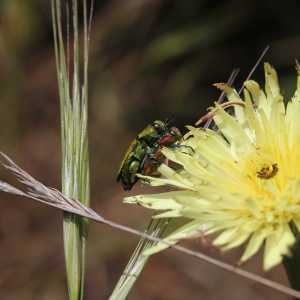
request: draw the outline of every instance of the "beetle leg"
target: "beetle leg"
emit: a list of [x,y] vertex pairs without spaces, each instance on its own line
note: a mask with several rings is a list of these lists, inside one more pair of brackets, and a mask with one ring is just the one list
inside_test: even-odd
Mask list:
[[144,168],[145,164],[148,159],[150,154],[148,152],[143,158],[143,159],[140,164],[140,170],[141,172]]
[[150,149],[149,147],[148,152],[144,157],[142,162],[141,163],[141,168],[142,174],[147,175],[155,176],[159,175],[157,171],[156,173],[158,166],[162,163],[159,152],[160,153],[159,149],[157,149],[154,153],[153,149]]

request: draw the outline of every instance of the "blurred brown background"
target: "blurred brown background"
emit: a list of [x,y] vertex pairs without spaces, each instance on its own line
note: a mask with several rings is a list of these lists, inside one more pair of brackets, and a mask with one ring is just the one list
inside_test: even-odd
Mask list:
[[[93,207],[99,212],[119,222],[141,229],[147,224],[150,214],[142,208],[122,204],[122,198],[127,195],[115,181],[117,168],[127,146],[137,132],[154,119],[174,118],[174,123],[181,128],[186,124],[193,124],[218,95],[211,83],[225,81],[234,67],[240,67],[241,71],[235,86],[239,87],[264,47],[269,44],[271,48],[265,59],[275,65],[280,74],[284,95],[290,96],[295,84],[294,60],[300,55],[300,4],[297,0],[271,1],[148,0],[96,0],[95,16],[93,24],[90,75],[90,139]],[[60,146],[58,101],[50,16],[50,5],[48,0],[0,0],[0,116],[1,150],[7,153],[32,174],[48,185],[60,187]],[[21,299],[58,300],[67,299],[62,244],[62,216],[60,212],[23,199],[1,194],[0,209],[0,298],[7,300]],[[128,299],[160,300],[203,299],[289,299],[287,297],[190,257],[169,250],[152,258]],[[88,249],[86,300],[107,299],[111,292],[137,242],[137,238],[98,224],[91,224]],[[287,285],[283,269],[279,267],[264,275]],[[256,257],[244,267],[261,274],[260,258]],[[240,251],[227,254],[213,253],[216,257],[236,262]],[[190,247],[209,252],[200,241],[188,242]],[[150,189],[137,184],[132,193],[150,192]],[[261,65],[253,77],[261,82],[263,74]],[[1,170],[2,178],[7,175]]]

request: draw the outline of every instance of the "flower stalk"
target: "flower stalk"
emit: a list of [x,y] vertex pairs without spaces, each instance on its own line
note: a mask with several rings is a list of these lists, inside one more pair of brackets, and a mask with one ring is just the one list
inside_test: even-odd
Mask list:
[[[137,279],[143,270],[147,262],[148,262],[149,256],[145,256],[144,253],[146,250],[151,248],[157,244],[157,241],[150,240],[146,238],[142,237],[139,241],[128,262],[109,299],[110,300],[125,300],[133,287]],[[169,219],[162,220],[152,219],[149,223],[148,227],[145,232],[146,233],[153,237],[162,237],[169,224]]]

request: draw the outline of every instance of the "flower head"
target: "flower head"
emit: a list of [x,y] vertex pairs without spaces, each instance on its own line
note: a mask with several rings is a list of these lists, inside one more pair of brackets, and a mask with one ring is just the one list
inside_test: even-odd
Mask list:
[[[176,169],[164,164],[158,168],[163,177],[157,178],[141,176],[153,186],[170,185],[177,189],[173,191],[158,194],[142,195],[126,198],[125,202],[136,203],[161,212],[155,218],[183,218],[187,221],[164,238],[170,243],[176,243],[182,239],[196,237],[202,230],[206,234],[216,233],[217,236],[213,243],[223,249],[229,249],[245,244],[245,249],[241,258],[242,262],[254,255],[264,245],[264,269],[268,269],[280,263],[284,254],[289,256],[289,251],[295,240],[291,225],[300,230],[300,76],[298,67],[298,79],[296,92],[291,100],[285,105],[283,97],[280,93],[276,71],[269,64],[265,64],[265,90],[263,91],[255,81],[249,80],[244,83],[244,99],[241,99],[235,90],[223,84],[216,85],[226,92],[228,102],[221,106],[217,105],[213,110],[214,120],[218,128],[217,131],[206,129],[190,127],[179,147],[162,149],[167,159],[176,163]],[[168,247],[162,243],[148,250],[149,255]],[[234,104],[234,112],[230,114],[224,108]]]

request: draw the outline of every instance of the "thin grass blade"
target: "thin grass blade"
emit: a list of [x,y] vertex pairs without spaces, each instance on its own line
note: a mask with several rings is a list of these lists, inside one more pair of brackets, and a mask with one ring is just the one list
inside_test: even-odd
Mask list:
[[[77,0],[72,0],[71,8],[73,40],[73,47],[72,52],[69,46],[69,6],[66,6],[67,13],[63,14],[62,4],[60,0],[52,0],[52,15],[55,51],[60,103],[61,127],[62,171],[62,192],[67,197],[81,201],[84,205],[89,206],[89,159],[88,150],[87,119],[88,78],[87,74],[88,64],[88,31],[86,1],[83,1],[83,7],[84,11],[83,16],[84,20],[83,41],[83,51],[81,51],[79,36],[79,9]],[[81,217],[66,212],[64,213],[63,230],[67,280],[70,300],[79,300],[83,299],[84,282],[85,272],[85,255],[87,232],[87,221]],[[63,20],[65,15],[67,22],[67,51],[66,49],[63,34]],[[81,65],[83,65],[83,74],[80,73]],[[72,62],[68,54],[73,57]],[[80,53],[83,52],[82,59]],[[72,76],[70,73],[72,69]]]

